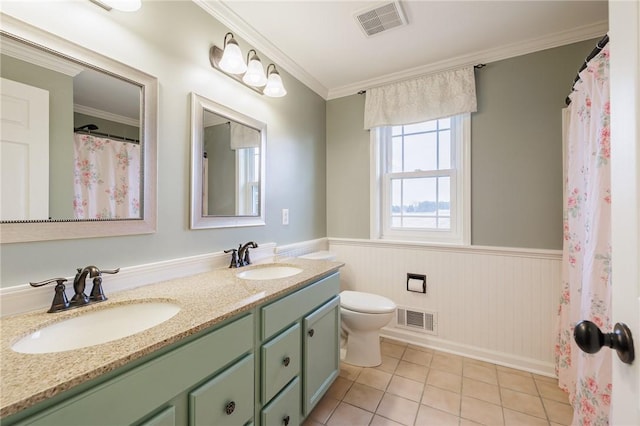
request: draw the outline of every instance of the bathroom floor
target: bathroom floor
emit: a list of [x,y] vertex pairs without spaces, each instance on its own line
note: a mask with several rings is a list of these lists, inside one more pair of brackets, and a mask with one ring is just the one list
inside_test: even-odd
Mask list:
[[422,426],[433,425],[567,425],[571,423],[573,412],[566,394],[558,388],[556,379],[496,365],[383,338],[381,344],[383,359],[382,365],[372,368],[364,368],[342,363],[340,375],[310,415],[303,426],[410,425]]

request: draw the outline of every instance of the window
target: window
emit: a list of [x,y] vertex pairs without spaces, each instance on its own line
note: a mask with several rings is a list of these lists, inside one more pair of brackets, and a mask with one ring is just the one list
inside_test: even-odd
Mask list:
[[465,244],[469,244],[469,168],[468,163],[470,134],[469,113],[446,118],[408,125],[380,127],[372,131],[373,142],[372,229],[373,238]]

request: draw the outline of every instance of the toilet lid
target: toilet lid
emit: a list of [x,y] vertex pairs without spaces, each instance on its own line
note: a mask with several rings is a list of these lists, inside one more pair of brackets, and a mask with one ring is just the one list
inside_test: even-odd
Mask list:
[[364,313],[387,313],[392,312],[397,308],[394,302],[387,298],[379,295],[368,293],[353,291],[342,291],[340,294],[340,305],[344,308],[352,311]]

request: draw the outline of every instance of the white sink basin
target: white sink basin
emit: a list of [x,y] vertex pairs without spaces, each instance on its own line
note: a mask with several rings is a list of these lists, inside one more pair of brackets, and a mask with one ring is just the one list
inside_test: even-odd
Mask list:
[[296,267],[279,265],[277,266],[267,266],[246,270],[238,273],[236,276],[242,279],[251,280],[265,280],[285,278],[295,275],[303,271],[301,269]]
[[176,315],[181,310],[178,305],[167,302],[150,302],[148,303],[122,304],[104,309],[92,311],[46,326],[24,337],[12,345],[12,349],[17,352],[34,354],[59,352],[87,347],[112,341],[138,333],[166,321]]

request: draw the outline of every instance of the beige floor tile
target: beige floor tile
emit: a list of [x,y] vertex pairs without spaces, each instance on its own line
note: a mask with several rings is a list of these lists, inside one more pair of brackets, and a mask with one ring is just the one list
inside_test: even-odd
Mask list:
[[382,364],[374,368],[378,370],[384,371],[393,374],[400,360],[399,358],[396,358],[385,355],[382,355]]
[[419,408],[415,423],[416,426],[458,426],[460,419],[459,417],[421,404]]
[[343,426],[347,425],[360,426],[368,425],[373,417],[373,413],[367,411],[343,402],[338,405],[326,424],[328,426]]
[[312,419],[308,418],[307,418],[303,424],[303,426],[323,426],[323,423],[320,423]]
[[340,364],[340,371],[339,376],[344,378],[348,380],[355,381],[358,376],[363,368],[358,366],[356,366],[342,362]]
[[402,358],[406,348],[406,345],[402,345],[388,342],[389,341],[381,341],[381,354],[397,358]]
[[492,363],[484,361],[474,359],[470,358],[463,358],[463,364],[465,365],[472,364],[481,366],[495,370],[496,370],[496,365]]
[[370,424],[370,426],[402,426],[402,424],[378,415],[374,415],[373,419]]
[[532,374],[528,372],[521,370],[516,369],[497,365],[496,367],[498,371],[506,372],[511,374],[515,374],[527,377],[532,377]]
[[558,384],[558,379],[553,377],[544,376],[536,374],[533,374],[533,376],[536,381],[540,381],[549,383]]
[[539,418],[505,408],[503,408],[504,417],[505,421],[505,426],[548,426],[548,423],[546,419]]
[[570,405],[564,404],[554,401],[547,399],[543,399],[543,403],[547,414],[548,419],[553,422],[563,425],[568,425],[572,423],[573,415],[573,409]]
[[420,403],[386,393],[384,396],[377,409],[376,414],[395,421],[404,425],[413,425],[418,409]]
[[429,367],[430,364],[433,357],[431,353],[421,351],[414,349],[407,348],[404,353],[402,360]]
[[504,423],[502,407],[483,401],[463,396],[461,402],[461,417],[467,419],[486,425],[503,425]]
[[502,404],[501,403],[499,388],[497,385],[494,385],[477,380],[466,377],[463,377],[462,388],[462,395],[478,399],[498,405]]
[[370,368],[365,368],[360,374],[356,380],[356,382],[376,388],[385,391],[388,384],[391,379],[392,375],[388,373],[378,370]]
[[435,351],[432,349],[421,346],[413,344],[408,344],[407,346],[408,348],[424,352],[432,353]]
[[394,394],[413,401],[419,402],[421,400],[424,387],[424,382],[420,382],[412,380],[411,379],[399,376],[393,376],[387,388],[388,393]]
[[457,393],[430,386],[426,386],[423,395],[421,403],[427,406],[458,416],[460,413],[460,405],[461,397],[459,393]]
[[481,423],[479,423],[472,421],[468,419],[461,418],[460,421],[460,426],[474,426],[481,425]]
[[459,393],[461,392],[462,376],[435,369],[430,369],[427,379],[427,384],[433,386],[448,390]]
[[340,402],[340,400],[331,397],[326,394],[318,403],[309,415],[308,418],[316,421],[323,424],[326,423],[329,418]]
[[542,418],[546,418],[541,398],[536,396],[503,388],[501,390],[502,406],[519,412]]
[[434,355],[430,365],[430,368],[448,372],[451,373],[460,375],[462,374],[463,366],[462,358],[455,356],[438,354],[434,354]]
[[336,379],[327,392],[327,395],[335,399],[341,400],[354,382],[346,379],[342,377],[337,377]]
[[400,376],[409,378],[413,380],[425,382],[429,371],[428,367],[400,360],[394,374]]
[[498,371],[498,382],[501,388],[505,388],[525,393],[536,396],[538,396],[538,391],[535,384],[534,380],[532,376],[526,377],[521,375],[509,373],[502,371]]
[[344,397],[343,401],[355,406],[374,413],[378,405],[383,396],[384,392],[381,390],[377,389],[358,383],[354,383]]
[[559,385],[552,383],[539,381],[535,381],[540,395],[544,399],[548,399],[552,400],[566,404],[569,404],[569,395],[557,386]]
[[476,364],[464,363],[463,370],[463,376],[491,384],[498,385],[498,380],[497,371],[494,366],[493,368],[483,366],[485,365]]

